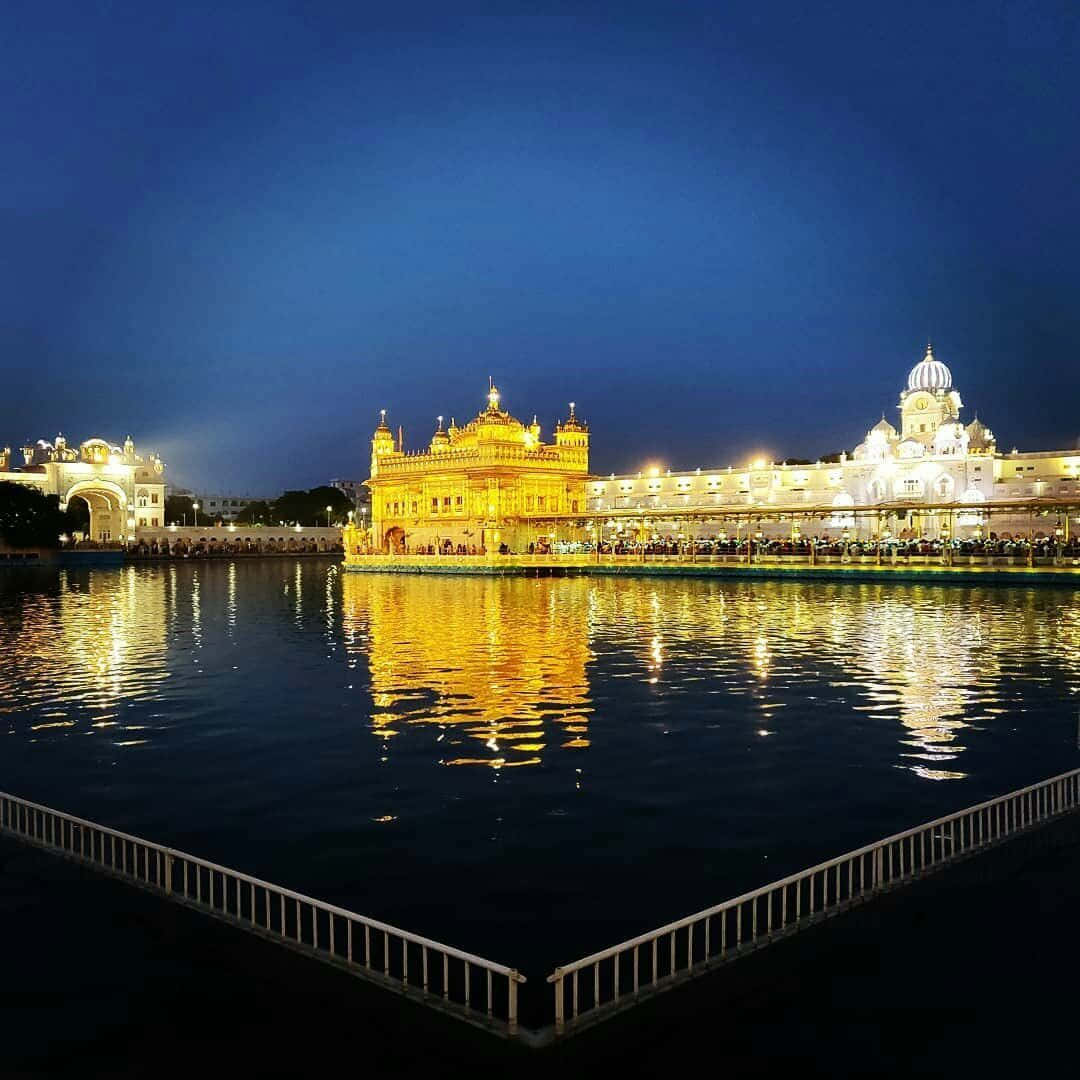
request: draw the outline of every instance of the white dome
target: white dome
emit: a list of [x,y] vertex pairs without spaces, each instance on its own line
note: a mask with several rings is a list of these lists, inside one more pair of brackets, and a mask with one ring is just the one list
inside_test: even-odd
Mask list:
[[952,385],[950,369],[944,364],[933,357],[931,348],[929,344],[924,359],[914,366],[908,376],[907,387],[909,391],[922,390],[943,390],[950,389]]

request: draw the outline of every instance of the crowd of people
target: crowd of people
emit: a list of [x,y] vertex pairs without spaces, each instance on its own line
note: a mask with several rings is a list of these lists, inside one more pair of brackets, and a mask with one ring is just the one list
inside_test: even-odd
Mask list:
[[[1030,549],[1034,559],[1080,559],[1080,536],[1037,535],[1033,538],[991,533],[984,538],[881,538],[855,538],[832,534],[791,538],[740,537],[687,539],[670,536],[643,542],[628,540],[604,541],[600,546],[600,555],[630,556],[705,557],[724,556],[745,558],[748,553],[754,556],[790,556],[803,558],[833,556],[861,557],[882,555],[891,559],[943,556],[947,549],[955,556],[1027,558]],[[523,552],[512,551],[504,542],[498,549],[501,555],[596,554],[596,545],[590,542],[568,542],[556,544],[542,540],[529,543]],[[448,540],[439,544],[405,546],[402,553],[408,555],[476,556],[487,554],[484,546],[455,544]]]
[[[603,542],[600,547],[601,554],[661,556],[746,556],[748,552],[757,555],[810,557],[812,549],[814,556],[856,556],[877,555],[880,542],[875,538],[847,538],[843,536],[824,535],[820,536],[777,539],[752,537],[690,540],[668,537],[641,543],[630,541]],[[1080,538],[1074,536],[1066,540],[1061,536],[1014,537],[992,533],[984,538],[964,538],[948,540],[941,538],[882,538],[879,549],[890,557],[941,556],[947,548],[959,556],[1026,557],[1030,548],[1035,558],[1080,558]],[[595,552],[595,545],[585,543],[581,548],[587,552]]]
[[196,558],[222,556],[259,556],[285,554],[339,553],[344,550],[340,541],[329,543],[311,538],[221,539],[211,537],[192,541],[179,538],[170,543],[166,540],[140,541],[129,545],[126,550],[129,557],[155,558]]

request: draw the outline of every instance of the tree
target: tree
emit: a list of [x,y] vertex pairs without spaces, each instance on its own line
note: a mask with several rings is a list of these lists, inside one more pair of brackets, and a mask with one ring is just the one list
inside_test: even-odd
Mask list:
[[312,524],[327,524],[327,506],[331,506],[330,517],[331,522],[344,522],[347,518],[348,512],[354,509],[354,503],[352,499],[339,489],[328,485],[323,485],[312,489],[308,492],[308,496],[312,503],[313,515]]
[[164,516],[165,524],[194,524],[195,512],[193,506],[193,500],[190,496],[174,495],[167,495],[164,504]]
[[273,505],[263,500],[253,500],[240,510],[235,517],[235,521],[239,524],[261,524],[275,522],[280,519],[274,516]]
[[0,539],[8,546],[14,548],[54,548],[58,546],[60,534],[68,531],[70,519],[66,513],[60,510],[58,496],[46,495],[36,488],[14,482],[0,482]]
[[325,485],[305,491],[295,490],[287,491],[272,503],[271,519],[275,521],[296,522],[307,526],[327,524],[327,506],[331,507],[329,516],[332,523],[346,520],[348,512],[353,509],[353,501],[337,488]]

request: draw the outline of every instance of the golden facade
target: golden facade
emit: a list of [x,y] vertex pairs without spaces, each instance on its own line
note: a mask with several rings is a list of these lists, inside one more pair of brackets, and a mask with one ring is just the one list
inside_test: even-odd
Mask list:
[[372,440],[371,475],[367,483],[372,493],[372,526],[370,535],[358,541],[354,530],[347,537],[347,549],[351,551],[365,541],[369,550],[398,553],[415,550],[495,554],[501,549],[520,552],[550,543],[563,516],[585,514],[588,471],[589,430],[570,403],[569,418],[556,425],[553,443],[543,443],[537,418],[525,425],[502,408],[498,389],[490,385],[485,409],[465,425],[444,427],[442,416],[426,450],[405,453],[400,434],[397,445],[383,413]]

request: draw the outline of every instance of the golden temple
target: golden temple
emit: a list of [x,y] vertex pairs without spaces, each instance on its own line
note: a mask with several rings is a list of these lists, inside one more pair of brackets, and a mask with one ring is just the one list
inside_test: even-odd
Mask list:
[[574,403],[570,403],[568,418],[555,426],[553,443],[544,443],[536,417],[527,425],[502,408],[500,391],[490,382],[486,408],[461,428],[453,420],[444,428],[442,416],[426,450],[405,453],[400,435],[396,444],[383,410],[372,440],[370,479],[366,482],[372,497],[372,531],[364,536],[356,529],[347,530],[346,550],[351,553],[361,546],[372,552],[399,554],[418,551],[457,554],[495,554],[502,551],[546,550],[554,540],[557,519],[586,512],[589,444],[589,427],[577,417]]

